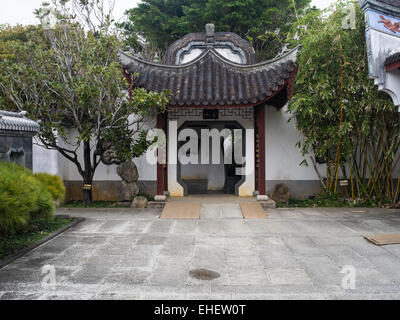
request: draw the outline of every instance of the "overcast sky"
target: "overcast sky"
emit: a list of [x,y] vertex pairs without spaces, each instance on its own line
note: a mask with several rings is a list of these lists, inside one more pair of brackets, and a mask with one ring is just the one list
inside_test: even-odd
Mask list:
[[[35,9],[39,8],[43,0],[0,0],[0,24],[7,23],[13,25],[18,24],[36,24],[38,20],[34,17],[33,12]],[[141,0],[116,0],[116,6],[114,15],[116,20],[122,19],[125,10],[134,7]],[[313,4],[321,8],[326,8],[336,0],[313,0]]]

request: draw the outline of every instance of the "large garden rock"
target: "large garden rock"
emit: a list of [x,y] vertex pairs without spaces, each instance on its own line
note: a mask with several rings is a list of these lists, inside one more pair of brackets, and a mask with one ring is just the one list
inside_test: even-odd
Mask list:
[[148,204],[148,200],[144,197],[142,196],[139,196],[135,197],[132,203],[131,207],[133,208],[137,208],[142,209],[147,208]]
[[130,183],[138,181],[139,177],[138,171],[136,166],[133,161],[127,161],[117,167],[117,172],[118,174],[125,182]]
[[281,183],[276,185],[271,197],[275,202],[280,203],[289,201],[290,195],[289,189],[287,185],[283,183]]
[[125,182],[127,181],[122,181],[121,185],[120,200],[121,201],[132,201],[133,198],[139,194],[139,188],[135,182],[129,183]]
[[111,143],[104,142],[100,142],[100,150],[104,150],[101,154],[101,161],[105,164],[107,165],[120,164],[124,161],[119,157],[117,152]]

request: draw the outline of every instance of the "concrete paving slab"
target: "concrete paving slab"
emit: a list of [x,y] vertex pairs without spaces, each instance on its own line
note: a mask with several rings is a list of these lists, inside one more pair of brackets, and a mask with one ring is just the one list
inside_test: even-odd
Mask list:
[[239,206],[239,204],[223,204],[225,205],[217,204],[202,204],[201,209],[200,219],[204,220],[207,219],[243,219],[243,216]]
[[265,270],[271,280],[271,283],[275,285],[312,285],[311,279],[303,269],[287,269],[280,268],[276,269],[267,269]]
[[[196,300],[225,299],[400,299],[400,245],[378,247],[361,238],[366,232],[374,233],[400,231],[400,212],[396,210],[374,209],[271,209],[267,220],[248,221],[238,217],[239,202],[221,201],[216,198],[203,207],[204,218],[196,221],[178,220],[159,220],[160,209],[136,210],[129,209],[67,210],[67,214],[84,217],[86,221],[0,270],[0,299],[45,299],[49,300],[66,299],[192,299]],[[354,266],[356,271],[356,290],[345,290],[340,286],[344,276],[341,272],[345,265]],[[56,288],[50,291],[42,286],[42,267],[47,264],[54,266],[56,273]],[[189,272],[197,267],[220,273],[220,277],[211,281],[190,278]],[[59,214],[65,214],[65,210],[60,210]]]

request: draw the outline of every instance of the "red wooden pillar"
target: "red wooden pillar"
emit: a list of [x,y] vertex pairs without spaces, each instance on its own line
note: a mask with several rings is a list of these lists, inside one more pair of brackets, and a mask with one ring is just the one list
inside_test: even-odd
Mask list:
[[255,106],[255,131],[256,135],[255,152],[256,184],[256,188],[260,195],[266,195],[266,186],[265,163],[266,159],[265,156],[266,152],[265,131],[265,105]]
[[[157,162],[157,195],[160,196],[164,196],[164,192],[167,191],[167,164]],[[158,114],[157,117],[157,128],[163,130],[166,135],[167,135],[167,114],[165,113],[163,114]],[[158,150],[158,154],[167,159],[167,147],[168,139],[167,139],[165,147],[163,150]]]

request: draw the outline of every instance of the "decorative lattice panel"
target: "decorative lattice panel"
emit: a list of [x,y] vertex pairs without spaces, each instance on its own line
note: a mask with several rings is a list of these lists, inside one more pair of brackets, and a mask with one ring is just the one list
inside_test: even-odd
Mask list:
[[[248,120],[254,120],[254,108],[241,108],[235,107],[237,108],[223,108],[219,109],[219,118],[228,118]],[[202,119],[203,113],[204,108],[168,108],[168,120],[177,120],[182,118],[193,117],[201,117]]]

